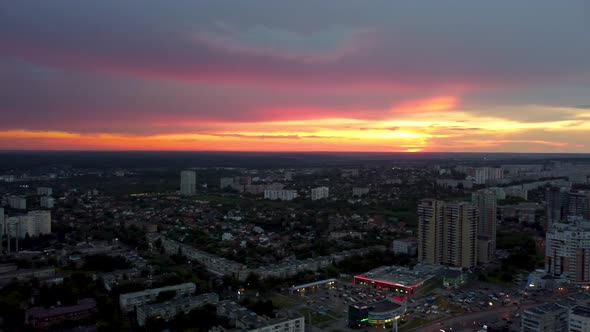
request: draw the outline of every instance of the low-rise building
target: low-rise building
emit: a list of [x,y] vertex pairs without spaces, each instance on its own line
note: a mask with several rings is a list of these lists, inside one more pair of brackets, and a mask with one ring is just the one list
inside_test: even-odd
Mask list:
[[24,269],[10,270],[6,272],[0,274],[0,284],[10,283],[13,280],[23,281],[27,281],[33,279],[33,278],[40,279],[55,277],[56,273],[54,267],[44,267],[46,268],[32,269]]
[[128,312],[133,310],[137,307],[142,306],[157,299],[158,294],[167,291],[172,291],[176,292],[175,298],[187,297],[192,295],[196,289],[196,285],[191,282],[189,283],[185,283],[153,289],[148,289],[138,292],[121,294],[119,300],[120,307],[123,312]]
[[406,267],[396,266],[383,266],[363,274],[358,275],[354,277],[354,284],[367,284],[380,289],[388,289],[394,300],[404,301],[410,296],[414,294],[426,283],[439,278],[444,269],[441,265],[422,264],[418,264],[411,269]]
[[86,318],[96,313],[97,311],[96,301],[90,298],[79,300],[78,305],[57,307],[48,309],[41,307],[34,307],[27,310],[25,314],[25,322],[38,329],[46,329],[53,325],[66,320],[78,320]]
[[192,310],[207,304],[216,304],[219,300],[219,296],[215,293],[208,293],[190,297],[176,299],[169,301],[137,307],[137,321],[139,326],[144,326],[148,318],[151,317],[156,316],[168,321],[174,318],[181,312],[187,314]]

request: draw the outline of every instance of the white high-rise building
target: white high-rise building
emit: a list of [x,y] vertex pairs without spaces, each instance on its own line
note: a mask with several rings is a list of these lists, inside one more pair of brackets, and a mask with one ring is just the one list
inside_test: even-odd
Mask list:
[[264,198],[266,199],[277,200],[277,199],[285,201],[290,201],[296,198],[297,196],[297,191],[295,190],[288,190],[283,189],[279,190],[265,190],[264,193]]
[[48,208],[50,209],[54,207],[55,200],[53,197],[49,196],[41,196],[40,199],[40,206],[44,208]]
[[52,188],[48,187],[38,187],[37,190],[37,195],[48,196],[52,195]]
[[564,275],[571,283],[587,285],[590,285],[590,222],[582,220],[572,220],[572,223],[556,223],[552,224],[546,234],[546,245],[545,270],[549,273],[558,276]]
[[330,197],[329,196],[329,188],[324,186],[320,187],[319,187],[311,189],[311,199],[314,200],[318,200],[326,198]]
[[31,236],[36,236],[44,234],[51,234],[51,213],[48,211],[32,211],[25,215],[15,216],[7,218],[3,221],[5,232],[14,238],[23,238],[28,234]]
[[569,314],[569,332],[590,332],[590,308],[586,306],[576,306],[571,308]]
[[192,170],[184,170],[182,171],[181,172],[181,176],[180,191],[181,195],[194,195],[196,192],[196,172]]
[[18,196],[10,196],[8,199],[8,203],[10,206],[11,207],[15,209],[19,209],[26,210],[26,206],[27,206],[26,202],[26,198]]

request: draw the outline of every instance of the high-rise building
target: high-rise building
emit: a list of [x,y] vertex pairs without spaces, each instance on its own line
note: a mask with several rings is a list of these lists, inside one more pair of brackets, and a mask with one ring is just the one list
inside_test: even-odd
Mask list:
[[50,209],[54,207],[54,205],[55,201],[53,197],[49,196],[41,196],[40,199],[40,206],[43,208],[48,208]]
[[567,192],[568,188],[562,187],[548,187],[545,192],[546,210],[547,228],[548,230],[551,224],[561,222],[565,220],[567,216],[568,204],[568,196]]
[[491,190],[480,190],[472,194],[472,204],[477,208],[479,217],[477,234],[478,242],[478,247],[480,247],[478,261],[485,263],[493,260],[496,247],[496,230],[497,208],[497,204],[496,193]]
[[477,243],[478,211],[474,205],[464,202],[459,203],[446,204],[445,209],[443,255],[443,264],[460,267],[472,268],[477,265]]
[[319,187],[311,189],[311,199],[314,200],[318,200],[326,198],[330,197],[329,196],[329,188],[324,186],[320,187]]
[[52,188],[48,187],[38,187],[37,190],[37,195],[48,196],[52,195]]
[[266,199],[277,200],[290,201],[294,199],[298,196],[296,190],[290,190],[280,189],[278,190],[265,190],[264,193],[264,198]]
[[568,315],[569,311],[567,307],[554,303],[550,303],[538,307],[527,309],[522,313],[521,332],[543,332],[547,331],[556,332],[567,331],[568,325]]
[[417,212],[419,225],[418,232],[418,261],[433,264],[440,264],[443,260],[443,239],[444,209],[444,202],[433,199],[424,199],[419,203]]
[[433,264],[442,264],[460,267],[473,268],[477,263],[477,233],[478,211],[474,205],[465,202],[445,204],[445,202],[432,199],[425,199],[418,204],[418,220],[419,224],[418,235],[418,261]]
[[586,220],[590,220],[590,193],[581,191],[579,192],[573,191],[568,192],[568,208],[567,212],[568,216],[582,217]]
[[24,238],[27,234],[30,236],[36,236],[44,234],[51,234],[51,213],[48,211],[31,211],[25,215],[15,216],[6,218],[3,223],[4,227],[0,227],[6,231],[1,235],[8,234],[13,238]]
[[196,172],[192,170],[182,170],[181,173],[180,191],[181,195],[194,195],[196,192]]
[[584,306],[576,306],[571,308],[569,314],[569,332],[586,332],[590,331],[590,307]]
[[572,223],[556,223],[552,224],[546,234],[546,240],[545,247],[546,251],[545,264],[545,268],[546,272],[557,276],[565,276],[571,283],[589,285],[590,283],[590,222],[582,220],[572,220]]
[[231,177],[222,177],[220,180],[220,188],[223,189],[227,188],[228,187],[233,187],[234,183],[234,179]]
[[26,198],[18,196],[11,196],[8,198],[8,202],[9,206],[15,209],[17,209],[26,210],[27,202],[26,203]]

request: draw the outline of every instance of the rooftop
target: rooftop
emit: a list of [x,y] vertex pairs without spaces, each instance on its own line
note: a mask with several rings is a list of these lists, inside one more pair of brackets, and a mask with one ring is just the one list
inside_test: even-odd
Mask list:
[[64,315],[71,313],[88,310],[96,308],[96,300],[89,298],[80,300],[77,305],[69,306],[65,306],[46,309],[42,307],[34,307],[26,311],[26,316],[29,317],[40,319],[48,317],[52,317]]
[[376,302],[369,305],[369,311],[374,312],[387,312],[395,310],[401,307],[401,305],[387,300],[383,300],[383,301]]
[[391,284],[395,284],[408,287],[417,285],[435,276],[442,271],[443,267],[438,265],[418,264],[411,271],[408,267],[390,266],[383,266],[360,275],[359,275],[354,278],[362,278]]
[[571,314],[582,316],[590,318],[590,308],[588,307],[581,306],[577,306],[573,308],[572,307]]
[[531,313],[537,315],[543,315],[551,313],[558,311],[565,310],[565,308],[561,305],[554,303],[548,303],[550,304],[545,304],[534,308],[530,308],[526,310],[525,309],[525,313]]

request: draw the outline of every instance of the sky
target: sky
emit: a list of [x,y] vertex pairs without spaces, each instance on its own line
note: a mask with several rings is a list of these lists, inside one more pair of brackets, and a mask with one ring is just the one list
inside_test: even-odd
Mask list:
[[403,1],[379,0],[247,0],[152,1],[148,0],[54,1],[23,0],[0,2],[0,150],[166,150],[287,151],[442,152],[559,152],[590,153],[590,2],[586,0],[504,0],[484,1],[462,0],[425,0]]

